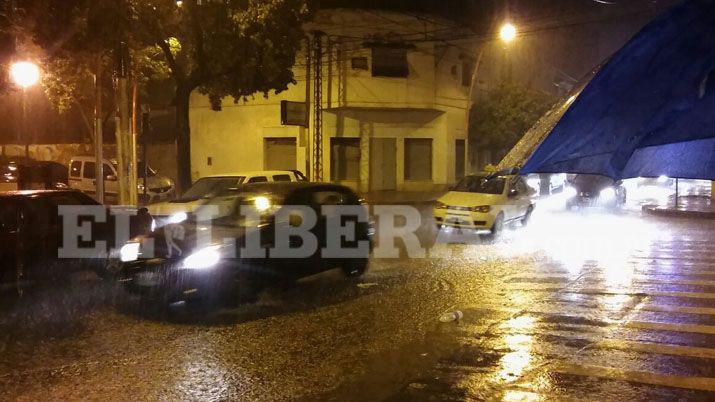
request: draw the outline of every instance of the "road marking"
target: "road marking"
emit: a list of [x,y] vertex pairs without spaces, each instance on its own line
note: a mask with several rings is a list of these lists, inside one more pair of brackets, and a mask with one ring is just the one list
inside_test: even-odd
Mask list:
[[[706,286],[715,286],[715,280],[678,279],[670,279],[650,278],[653,276],[684,276],[677,274],[655,274],[647,275],[636,273],[633,278],[633,283],[662,284]],[[560,280],[578,279],[577,275],[562,275],[548,274],[544,275],[538,274],[533,274],[528,276],[516,275],[505,278],[511,284],[533,284],[539,282],[529,282],[530,279],[549,280],[555,281]],[[583,278],[585,283],[602,281],[598,275],[594,278]],[[523,280],[518,282],[514,280]],[[715,275],[714,271],[711,275]]]
[[665,285],[682,285],[705,286],[715,286],[715,280],[701,280],[679,279],[662,279],[652,278],[654,279],[646,278],[637,278],[635,282],[638,283],[656,284]]
[[652,353],[680,356],[715,359],[715,349],[698,347],[676,345],[647,342],[641,342],[618,339],[606,339],[596,343],[594,346],[601,348]]
[[689,377],[659,374],[647,372],[618,369],[609,367],[585,365],[580,365],[560,363],[551,367],[551,371],[566,374],[582,376],[588,376],[647,384],[706,391],[715,391],[715,378],[701,377]]
[[639,307],[641,311],[657,312],[672,313],[683,314],[692,314],[715,315],[715,308],[703,307],[677,306],[675,305],[661,304],[646,304]]
[[639,321],[628,321],[622,325],[627,328],[653,330],[660,330],[678,332],[698,333],[703,334],[715,334],[715,326],[692,324],[670,323],[657,322]]
[[646,291],[647,295],[650,296],[675,297],[684,298],[709,299],[715,299],[715,293],[685,292],[656,291]]

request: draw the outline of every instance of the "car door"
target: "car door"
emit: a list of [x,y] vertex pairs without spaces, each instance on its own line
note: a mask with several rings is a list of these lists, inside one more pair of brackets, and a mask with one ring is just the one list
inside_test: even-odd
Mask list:
[[504,209],[503,210],[505,222],[514,219],[518,209],[518,199],[519,195],[515,179],[507,179],[504,187],[503,200]]
[[84,161],[83,164],[81,184],[81,190],[88,194],[93,194],[96,190],[96,180],[95,161]]
[[15,257],[18,250],[18,245],[17,241],[19,225],[21,220],[19,205],[12,200],[3,200],[0,204],[0,258],[2,262],[0,265],[0,283],[12,283],[16,280],[15,263]]
[[113,195],[118,193],[118,179],[117,172],[113,164],[104,161],[103,164],[104,186],[104,190],[105,194],[111,194]]
[[524,216],[528,209],[531,204],[531,193],[527,184],[523,178],[519,177],[516,183],[517,195],[515,205],[515,218],[519,218]]
[[82,178],[82,161],[76,160],[71,161],[68,176],[69,187],[83,191],[85,191],[83,187]]

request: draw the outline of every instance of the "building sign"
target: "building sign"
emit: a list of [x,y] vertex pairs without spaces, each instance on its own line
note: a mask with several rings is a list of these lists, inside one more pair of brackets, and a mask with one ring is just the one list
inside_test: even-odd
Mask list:
[[281,125],[291,125],[308,127],[308,114],[305,102],[292,102],[283,100],[281,103]]

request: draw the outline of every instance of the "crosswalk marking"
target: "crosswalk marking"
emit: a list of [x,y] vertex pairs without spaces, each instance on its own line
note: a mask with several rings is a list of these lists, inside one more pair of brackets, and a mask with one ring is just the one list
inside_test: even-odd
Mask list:
[[715,334],[715,326],[706,325],[688,324],[676,323],[678,324],[657,322],[639,321],[629,321],[624,324],[625,327],[638,329],[655,330],[662,330],[678,332],[683,332],[707,334]]
[[703,307],[698,307],[682,306],[662,304],[645,304],[640,306],[640,310],[644,311],[669,313],[690,314],[715,315],[715,308]]
[[706,391],[715,391],[715,378],[701,377],[690,377],[652,373],[648,372],[617,369],[611,367],[583,365],[560,363],[552,366],[551,370],[559,373],[583,376],[589,376],[616,380],[629,381],[652,385],[664,386],[697,390]]
[[632,341],[619,339],[605,339],[598,342],[593,346],[600,348],[615,349],[630,351],[645,352],[650,353],[703,358],[710,358],[715,359],[715,349],[708,348],[687,346],[647,342]]

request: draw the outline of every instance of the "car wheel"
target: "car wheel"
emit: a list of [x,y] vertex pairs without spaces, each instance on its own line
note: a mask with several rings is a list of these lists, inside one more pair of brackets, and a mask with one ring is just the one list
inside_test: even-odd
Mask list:
[[234,279],[234,295],[233,300],[240,304],[247,303],[252,303],[258,300],[258,298],[265,285],[258,277],[258,275],[246,273],[236,275]]
[[504,222],[504,218],[503,213],[500,212],[497,216],[492,226],[491,230],[491,234],[495,239],[500,234],[503,229]]
[[529,206],[526,212],[521,221],[522,226],[527,226],[528,223],[531,217],[533,210],[533,206]]
[[350,278],[360,277],[366,272],[368,264],[368,258],[363,258],[361,259],[349,259],[344,262],[342,266],[342,269],[345,275]]

